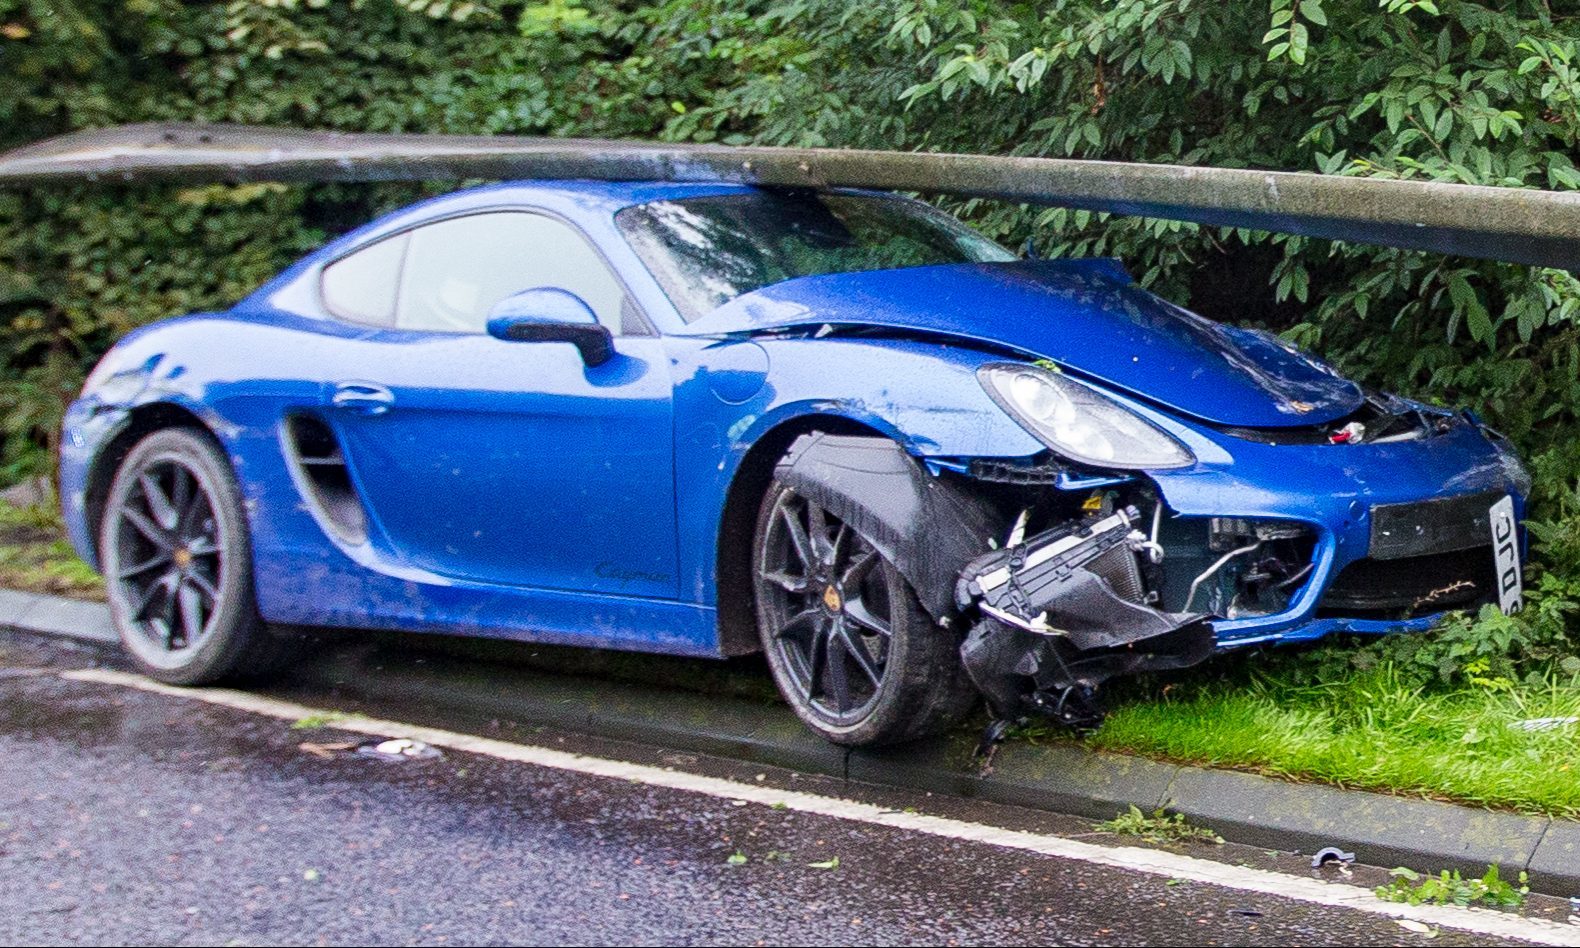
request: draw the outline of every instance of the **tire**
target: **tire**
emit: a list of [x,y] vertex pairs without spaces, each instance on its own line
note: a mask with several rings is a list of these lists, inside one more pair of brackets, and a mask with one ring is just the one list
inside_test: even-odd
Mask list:
[[779,690],[805,724],[831,742],[855,747],[897,743],[934,733],[960,720],[978,698],[961,664],[958,637],[934,622],[898,569],[854,529],[777,480],[770,486],[760,509],[754,538],[752,571],[757,620],[764,650]]
[[133,661],[148,676],[168,684],[195,685],[267,674],[287,658],[288,644],[268,631],[258,614],[254,597],[250,539],[240,493],[226,456],[206,432],[190,428],[170,428],[154,432],[135,445],[122,462],[111,485],[100,530],[100,556],[112,617],[122,642]]

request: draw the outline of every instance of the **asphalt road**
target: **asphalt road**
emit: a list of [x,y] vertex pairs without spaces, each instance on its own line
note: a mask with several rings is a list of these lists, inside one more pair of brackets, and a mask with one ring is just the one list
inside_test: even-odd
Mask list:
[[[1430,938],[1377,915],[970,842],[452,751],[431,759],[390,762],[343,747],[367,738],[161,694],[59,677],[58,670],[98,662],[95,653],[28,637],[0,636],[0,944],[492,944],[496,943],[1101,944],[1217,945],[1318,944],[1490,944],[1494,938],[1443,928]],[[1075,821],[929,799],[887,802],[1071,835],[1092,829]],[[1202,844],[1196,849],[1222,860],[1272,859],[1267,854]],[[723,764],[655,752],[654,760],[716,773]],[[794,775],[745,772],[735,779],[796,782]],[[564,738],[540,732],[521,739],[556,744]]]

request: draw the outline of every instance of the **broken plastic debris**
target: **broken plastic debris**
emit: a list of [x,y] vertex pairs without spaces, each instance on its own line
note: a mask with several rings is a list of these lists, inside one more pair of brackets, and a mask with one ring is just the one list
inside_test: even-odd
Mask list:
[[1336,862],[1345,865],[1355,862],[1355,853],[1343,851],[1337,847],[1327,847],[1320,850],[1313,856],[1311,863],[1312,868],[1320,868],[1330,862]]
[[994,718],[984,731],[974,752],[974,757],[986,759],[985,768],[990,769],[990,763],[998,745],[1016,724],[1015,720],[1000,718]]
[[1522,730],[1536,732],[1553,730],[1580,722],[1580,717],[1568,716],[1564,717],[1555,717],[1526,719],[1513,722],[1512,727]]
[[423,742],[410,739],[401,738],[367,742],[356,747],[355,752],[363,755],[393,760],[410,758],[419,759],[428,759],[442,756],[439,750]]
[[334,758],[336,752],[352,750],[356,745],[351,742],[323,743],[316,742],[301,742],[298,746],[302,751],[324,759]]
[[1334,444],[1359,443],[1364,439],[1366,432],[1366,426],[1360,422],[1352,421],[1329,435],[1329,441]]

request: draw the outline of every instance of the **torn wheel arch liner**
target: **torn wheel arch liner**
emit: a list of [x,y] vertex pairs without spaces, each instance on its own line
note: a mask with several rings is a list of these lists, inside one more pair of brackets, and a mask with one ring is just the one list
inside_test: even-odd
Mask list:
[[778,480],[829,510],[870,540],[915,589],[924,607],[935,620],[946,623],[954,613],[954,589],[959,572],[1001,532],[1001,519],[993,510],[960,486],[932,475],[900,445],[886,438],[826,434],[820,432],[799,437],[775,469]]

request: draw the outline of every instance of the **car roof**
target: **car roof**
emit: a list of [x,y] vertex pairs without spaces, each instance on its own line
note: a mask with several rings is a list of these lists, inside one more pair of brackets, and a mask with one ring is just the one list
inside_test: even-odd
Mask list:
[[[703,197],[751,194],[761,189],[749,184],[639,180],[623,181],[580,179],[520,180],[488,184],[441,194],[395,210],[331,241],[302,258],[237,303],[231,311],[276,308],[314,317],[316,306],[303,302],[311,295],[301,280],[323,265],[361,246],[369,245],[406,228],[443,217],[488,211],[511,205],[535,207],[564,217],[579,225],[596,244],[607,249],[614,245],[614,216],[623,209],[652,202]],[[898,197],[889,193],[840,188],[837,192]]]
[[572,180],[519,180],[487,185],[449,193],[440,200],[475,198],[485,203],[502,199],[527,199],[535,202],[547,199],[568,200],[588,210],[600,210],[612,214],[624,208],[656,201],[752,192],[756,190],[754,186],[743,184],[688,182]]
[[[620,181],[581,179],[555,179],[551,180],[519,180],[483,185],[450,192],[414,204],[381,219],[385,221],[425,216],[440,207],[456,210],[518,201],[553,208],[610,216],[625,208],[657,201],[752,193],[762,189],[757,185],[738,183],[640,180]],[[829,189],[837,193],[910,200],[892,192],[853,188]]]

